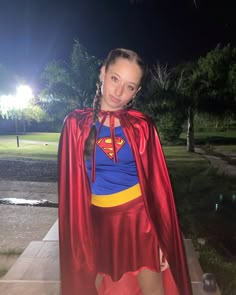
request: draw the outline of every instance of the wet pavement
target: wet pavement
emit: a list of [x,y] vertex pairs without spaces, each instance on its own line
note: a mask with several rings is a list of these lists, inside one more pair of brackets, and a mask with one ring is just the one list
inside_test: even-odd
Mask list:
[[34,200],[19,198],[0,198],[0,205],[6,205],[29,206],[46,207],[53,207],[58,208],[58,203],[54,203],[44,199],[45,200]]
[[[24,206],[0,204],[0,251],[3,252],[9,250],[24,250],[32,240],[41,240],[46,234],[57,219],[58,208],[52,207]],[[58,201],[57,192],[57,183],[53,182],[38,182],[16,181],[10,181],[0,180],[0,199],[9,198],[13,198],[17,202],[21,202],[21,199],[37,202],[41,200],[45,200],[56,205]]]

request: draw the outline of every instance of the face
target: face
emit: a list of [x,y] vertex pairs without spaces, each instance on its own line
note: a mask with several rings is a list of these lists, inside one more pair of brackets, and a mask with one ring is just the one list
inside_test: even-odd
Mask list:
[[109,66],[106,71],[104,65],[102,68],[100,77],[102,81],[102,86],[101,109],[108,111],[116,111],[124,108],[124,106],[132,100],[132,99],[140,89],[140,81],[142,77],[142,72],[139,66],[135,63],[123,58],[117,58],[115,62]]

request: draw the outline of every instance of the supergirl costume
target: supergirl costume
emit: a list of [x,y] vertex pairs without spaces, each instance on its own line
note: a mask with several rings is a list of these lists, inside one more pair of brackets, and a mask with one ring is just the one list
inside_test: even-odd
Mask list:
[[[66,118],[61,135],[59,149],[59,227],[60,249],[61,283],[61,295],[142,295],[135,273],[144,268],[148,268],[155,271],[160,271],[159,247],[168,262],[169,268],[162,272],[163,287],[165,295],[192,295],[191,287],[182,240],[177,218],[171,186],[163,154],[155,126],[151,119],[145,115],[135,110],[122,110],[114,112],[101,112],[102,121],[98,129],[97,146],[90,162],[84,160],[84,145],[89,133],[92,120],[92,109],[74,111]],[[100,158],[95,156],[99,151],[110,157],[120,166],[121,175],[127,161],[131,159],[130,167],[124,173],[127,181],[118,181],[117,185],[106,185],[110,182],[114,184],[115,179],[107,173],[104,184],[100,180],[96,182],[96,178],[101,176],[99,169],[102,165]],[[108,114],[110,118],[110,133],[103,136],[103,123]],[[97,273],[102,273],[104,278],[98,293],[95,287],[95,280]],[[99,145],[105,136],[111,145],[106,153]],[[121,126],[119,135],[114,127],[114,117],[119,119]],[[123,157],[118,148],[127,142],[127,148]],[[108,190],[103,195],[104,187]]]

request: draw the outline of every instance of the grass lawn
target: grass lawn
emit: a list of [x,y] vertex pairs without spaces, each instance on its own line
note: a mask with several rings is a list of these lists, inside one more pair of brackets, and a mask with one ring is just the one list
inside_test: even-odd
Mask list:
[[195,137],[198,138],[212,138],[216,137],[229,138],[236,138],[236,130],[227,130],[229,131],[225,130],[227,131],[209,131],[199,132],[195,132]]
[[[236,179],[230,177],[217,175],[215,169],[213,169],[208,161],[200,155],[193,153],[187,153],[184,146],[169,146],[164,148],[164,150],[176,200],[177,207],[180,217],[180,221],[184,229],[185,233],[193,237],[199,235],[204,236],[209,235],[209,232],[214,232],[222,227],[222,233],[226,234],[228,229],[223,228],[220,224],[217,229],[215,225],[220,216],[215,214],[215,205],[219,200],[219,195],[222,194],[225,200],[231,199],[232,195],[236,193]],[[233,226],[236,233],[236,213],[232,216],[234,223],[229,227]],[[213,222],[212,228],[208,223],[212,214]],[[230,235],[232,233],[229,228]],[[221,219],[220,222],[224,222]]]
[[16,136],[12,135],[6,136],[0,136],[0,157],[11,157],[40,159],[51,160],[56,160],[57,158],[58,143],[60,134],[58,133],[32,133],[28,134],[19,136],[19,147],[17,147],[17,143]]
[[[236,144],[236,130],[216,131],[209,131],[205,130],[207,131],[198,132],[194,132],[195,142],[197,144],[212,144],[221,145]],[[186,132],[182,132],[180,136],[180,140],[181,140],[184,142],[186,142]]]
[[230,153],[232,153],[236,154],[236,145],[216,145],[218,146],[214,147],[214,150],[218,151],[222,151]]
[[[57,142],[59,141],[60,133],[25,133],[27,134],[19,135],[19,137],[22,141],[23,140],[40,141],[51,142]],[[0,141],[5,140],[16,140],[16,135],[0,135]]]
[[60,133],[28,133],[24,135],[22,135],[19,137],[23,140],[31,140],[40,141],[53,142],[57,142],[59,141]]
[[[211,166],[209,162],[200,155],[192,153],[186,153],[186,146],[169,146],[164,148],[164,151],[173,187],[180,224],[185,236],[192,238],[196,247],[200,254],[200,261],[204,272],[210,272],[214,273],[219,284],[222,295],[236,295],[236,231],[236,201],[232,202],[232,195],[236,193],[236,178],[217,175],[215,170]],[[198,238],[203,238],[207,241],[205,246],[201,246],[196,242]],[[236,146],[232,145],[229,151],[234,151]],[[221,203],[220,201],[220,194],[224,195]],[[217,202],[219,210],[214,210]],[[220,146],[223,151],[225,146]]]
[[[210,162],[198,154],[186,152],[186,146],[177,145],[179,146],[164,146],[163,148],[173,187],[181,228],[185,236],[192,238],[195,242],[199,237],[207,239],[207,245],[200,248],[200,259],[204,272],[214,272],[219,283],[222,295],[236,295],[236,256],[229,258],[219,245],[222,240],[227,242],[233,244],[233,233],[236,233],[236,204],[231,202],[232,195],[236,193],[236,179],[231,177],[217,175],[215,170],[211,167]],[[20,147],[16,146],[16,136],[0,136],[0,157],[20,157],[40,159],[56,159],[58,145],[59,133],[33,133],[20,136]],[[216,147],[231,152],[235,152],[236,146],[232,144],[228,145],[221,144]],[[236,137],[236,132],[231,134],[222,133],[221,141],[223,136]],[[202,134],[199,138],[207,138],[212,135],[208,134]],[[221,204],[219,198],[220,194],[224,196]],[[217,202],[219,205],[219,210],[214,210]],[[219,131],[213,134],[219,136]],[[200,246],[196,243],[196,247]]]

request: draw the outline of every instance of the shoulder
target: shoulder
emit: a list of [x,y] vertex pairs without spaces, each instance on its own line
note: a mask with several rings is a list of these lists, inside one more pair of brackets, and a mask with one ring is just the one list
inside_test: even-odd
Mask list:
[[79,126],[90,122],[92,115],[92,110],[90,109],[86,109],[84,110],[75,110],[71,112],[66,116],[64,120],[64,124],[62,125],[74,125]]
[[91,117],[92,113],[92,110],[90,109],[87,109],[83,110],[75,110],[71,112],[65,117],[65,121],[75,121],[75,120],[77,121],[84,120],[90,117]]
[[130,109],[132,110],[129,110],[127,114],[128,114],[127,118],[136,134],[137,134],[137,139],[139,134],[143,140],[144,138],[147,140],[151,140],[155,138],[159,138],[158,132],[155,124],[152,118],[146,114],[142,112],[136,110]]
[[80,133],[80,131],[85,130],[87,126],[89,128],[91,123],[92,113],[91,109],[86,109],[84,110],[75,110],[68,114],[65,118],[63,124],[62,130],[63,132],[67,132]]
[[129,115],[129,120],[133,121],[131,122],[136,122],[142,124],[150,126],[154,125],[153,119],[146,114],[140,111],[133,109],[131,109],[127,111],[128,117]]

